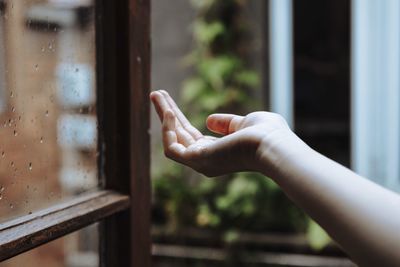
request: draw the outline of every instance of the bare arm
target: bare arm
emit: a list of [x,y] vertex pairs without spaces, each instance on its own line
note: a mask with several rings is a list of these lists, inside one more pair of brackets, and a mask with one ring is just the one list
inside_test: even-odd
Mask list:
[[[351,256],[353,260],[361,266],[400,266],[400,196],[362,177],[311,149],[293,134],[293,140],[277,141],[274,145],[267,141],[260,147],[261,157],[260,171],[272,177],[295,203],[302,208],[325,229],[336,242]],[[267,167],[272,157],[274,168]]]
[[193,128],[165,91],[152,92],[151,98],[163,123],[163,142],[166,155],[171,158],[209,176],[214,176],[231,172],[248,170],[261,172],[278,183],[287,195],[321,225],[357,263],[363,266],[400,266],[400,196],[377,185],[323,156],[309,147],[290,130],[286,123],[279,115],[267,112],[254,112],[244,117],[228,114],[215,114],[208,117],[207,124],[209,129],[224,136],[220,138],[203,136],[197,129]]

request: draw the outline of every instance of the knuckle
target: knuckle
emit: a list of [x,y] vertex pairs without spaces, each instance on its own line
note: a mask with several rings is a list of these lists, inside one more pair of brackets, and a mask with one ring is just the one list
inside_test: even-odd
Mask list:
[[286,120],[285,119],[282,115],[275,113],[273,113],[274,117],[273,115],[274,122],[275,121],[280,124],[286,124]]

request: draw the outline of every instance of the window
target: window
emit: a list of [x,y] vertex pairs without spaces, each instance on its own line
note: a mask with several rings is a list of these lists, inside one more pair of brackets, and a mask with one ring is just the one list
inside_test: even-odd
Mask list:
[[[0,84],[0,97],[5,101],[3,133],[5,137],[0,143],[4,147],[0,164],[4,169],[18,174],[15,179],[2,187],[0,227],[0,260],[5,260],[94,223],[100,221],[100,266],[150,266],[150,237],[149,223],[150,203],[148,115],[149,67],[149,1],[132,0],[128,1],[87,0],[65,1],[60,0],[36,1],[1,1],[2,14],[0,25],[0,57],[4,56],[6,60],[1,60],[0,75],[4,76]],[[13,191],[24,196],[11,201],[8,188],[18,181]],[[41,191],[44,195],[35,194],[26,202],[24,197],[34,191]],[[5,182],[10,176],[1,172],[0,182]],[[18,145],[22,147],[17,158]],[[5,158],[14,154],[15,159]],[[51,149],[58,149],[56,155]],[[24,140],[25,134],[30,138]]]

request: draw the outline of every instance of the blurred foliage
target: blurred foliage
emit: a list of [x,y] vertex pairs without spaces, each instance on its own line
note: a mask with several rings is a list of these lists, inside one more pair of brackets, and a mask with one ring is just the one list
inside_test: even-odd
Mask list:
[[[172,231],[176,231],[183,227],[205,227],[224,231],[225,242],[234,242],[238,235],[238,231],[249,231],[307,232],[311,245],[318,249],[327,244],[327,240],[316,224],[311,222],[305,214],[292,204],[274,182],[257,173],[239,173],[211,179],[207,178],[193,179],[194,174],[184,167],[169,162],[164,166],[160,166],[160,171],[155,174],[154,184],[155,221],[166,225]],[[248,62],[251,37],[246,28],[247,23],[242,14],[247,1],[241,0],[194,0],[192,5],[197,9],[198,15],[192,26],[195,43],[194,49],[185,59],[186,64],[193,69],[194,75],[185,81],[182,90],[183,107],[190,121],[199,129],[205,130],[204,123],[209,114],[217,112],[226,112],[242,114],[261,108],[261,102],[257,101],[255,89],[259,86],[259,74],[251,69]]]

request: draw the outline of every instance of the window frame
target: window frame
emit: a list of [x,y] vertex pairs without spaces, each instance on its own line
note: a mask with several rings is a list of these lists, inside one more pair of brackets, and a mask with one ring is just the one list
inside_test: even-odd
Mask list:
[[150,179],[149,166],[150,162],[149,113],[150,61],[150,0],[121,0],[117,1],[95,0],[96,40],[97,112],[99,125],[98,130],[99,139],[98,147],[100,154],[98,161],[100,187],[98,191],[89,193],[19,218],[0,224],[0,262],[75,231],[95,222],[100,222],[100,266],[133,266],[149,267],[151,262],[150,217]]

